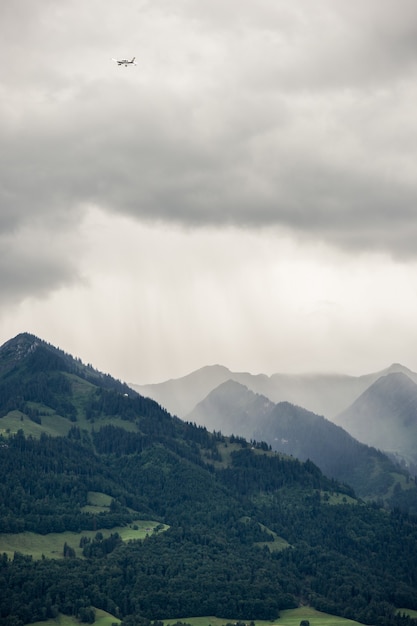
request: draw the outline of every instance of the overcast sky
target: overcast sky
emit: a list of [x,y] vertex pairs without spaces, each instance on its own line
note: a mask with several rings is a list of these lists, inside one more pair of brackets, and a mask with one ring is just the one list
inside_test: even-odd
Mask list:
[[[0,6],[0,343],[26,330],[126,382],[149,383],[182,376],[204,365],[219,363],[235,371],[368,373],[398,362],[417,371],[417,3],[413,0],[108,0],[13,0]],[[118,67],[111,59],[135,57],[138,66]]]

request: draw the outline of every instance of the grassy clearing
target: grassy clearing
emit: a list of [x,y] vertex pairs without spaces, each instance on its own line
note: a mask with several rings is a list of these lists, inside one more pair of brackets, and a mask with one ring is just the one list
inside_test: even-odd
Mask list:
[[[65,374],[71,383],[73,391],[71,399],[77,411],[77,421],[73,422],[58,414],[50,407],[41,403],[31,402],[27,403],[30,408],[38,410],[41,424],[37,424],[29,419],[27,415],[17,410],[11,411],[1,419],[0,434],[6,436],[15,434],[21,429],[28,436],[39,438],[42,432],[52,436],[67,436],[69,429],[73,426],[77,426],[82,431],[91,432],[95,423],[87,420],[85,414],[85,407],[86,403],[96,389],[95,385],[79,378],[72,374]],[[102,417],[98,421],[100,427],[110,424],[121,427],[128,431],[137,432],[137,426],[134,422],[130,422],[113,416]]]
[[[33,623],[32,626],[79,626],[80,622],[74,617],[61,614],[56,618],[45,621],[37,622]],[[112,626],[112,624],[120,624],[120,620],[114,616],[109,613],[100,609],[95,609],[96,618],[94,624],[98,626]]]
[[262,529],[272,535],[274,541],[270,542],[259,542],[255,545],[262,547],[266,545],[271,552],[281,551],[291,546],[286,540],[270,529],[262,524],[259,524]]
[[417,619],[417,610],[413,610],[405,608],[401,608],[397,610],[398,615],[399,614],[404,614],[410,617],[410,618]]
[[5,553],[12,559],[15,551],[23,554],[30,555],[35,559],[41,559],[43,556],[47,558],[63,558],[63,548],[65,543],[75,550],[76,556],[82,558],[82,548],[79,547],[80,539],[84,536],[89,537],[92,541],[99,530],[105,538],[116,532],[118,533],[123,541],[136,540],[142,540],[147,536],[153,533],[155,528],[158,527],[157,533],[167,529],[169,526],[164,526],[155,521],[139,520],[135,520],[128,526],[122,526],[109,529],[99,529],[92,531],[53,533],[42,535],[31,532],[27,532],[16,534],[0,534],[0,553]]
[[[255,626],[299,626],[301,620],[309,620],[311,626],[353,626],[359,624],[358,622],[320,612],[310,607],[301,607],[296,609],[282,611],[279,619],[273,621],[255,620]],[[228,623],[233,623],[237,620],[221,618],[210,616],[205,617],[193,617],[163,620],[166,626],[171,626],[179,620],[190,624],[193,626],[223,626]]]
[[[272,537],[271,541],[260,542],[256,542],[255,545],[262,548],[266,546],[271,552],[276,552],[281,551],[289,547],[291,547],[290,544],[276,533],[266,526],[258,522],[258,526],[264,531],[268,533]],[[251,518],[247,516],[245,516],[240,519],[244,523],[248,523]]]
[[[256,620],[254,626],[299,626],[300,621],[304,619],[310,620],[310,626],[356,626],[358,622],[353,621],[317,611],[309,607],[304,607],[292,610],[282,611],[279,619],[274,621]],[[185,622],[194,626],[223,626],[228,623],[234,623],[236,620],[215,617],[213,616],[207,616],[203,617],[177,618],[163,620],[166,626],[170,626],[179,621]],[[78,620],[74,617],[59,615],[58,618],[42,622],[37,622],[32,626],[80,626]],[[99,609],[95,609],[96,613],[96,619],[95,624],[98,626],[112,626],[113,623],[121,623],[116,617]]]
[[255,545],[261,548],[266,546],[270,552],[279,552],[291,546],[286,540],[280,537],[274,533],[274,542],[257,542]]
[[[25,415],[19,411],[15,410],[10,412],[2,418],[0,433],[5,436],[16,434],[21,428],[27,437],[30,435],[38,439],[42,432],[54,436],[66,436],[72,424],[69,420],[62,417],[51,411],[45,415],[41,415],[42,424],[40,425],[32,421]],[[46,411],[45,407],[42,405],[42,411]],[[39,406],[32,403],[33,407]]]
[[101,492],[89,491],[87,495],[88,504],[80,509],[84,512],[95,513],[106,512],[109,510],[112,499],[112,497],[107,494]]
[[305,619],[310,621],[310,626],[352,626],[360,623],[355,621],[344,618],[321,612],[316,610],[311,607],[300,607],[300,608],[284,611],[281,612],[279,623],[282,626],[299,626],[300,621]]
[[358,504],[358,500],[347,495],[342,493],[334,492],[321,491],[321,501],[331,505],[352,504]]
[[[81,509],[82,512],[86,512],[94,514],[97,514],[101,512],[108,512],[110,508],[111,502],[113,498],[105,493],[100,492],[90,491],[87,495],[88,501],[87,505],[83,506]],[[137,511],[127,507],[130,512],[134,515],[137,514]]]
[[93,427],[111,425],[120,427],[131,432],[138,432],[137,424],[115,417],[101,418],[96,424],[87,420],[83,417],[79,417],[76,422],[72,422],[45,406],[34,403],[30,403],[34,408],[38,408],[42,413],[40,416],[41,424],[38,424],[32,421],[24,414],[17,410],[11,411],[1,419],[0,435],[7,436],[15,434],[20,430],[24,431],[25,436],[31,436],[38,439],[42,433],[55,437],[60,436],[67,436],[69,431],[72,426],[77,426],[82,431],[91,432]]
[[72,426],[76,426],[82,431],[91,432],[94,426],[100,428],[109,425],[122,428],[130,432],[139,432],[136,424],[116,417],[100,418],[99,422],[94,423],[82,418],[77,420],[77,422],[71,422],[67,419],[53,412],[46,415],[41,415],[41,423],[40,425],[33,422],[25,415],[18,411],[12,411],[1,420],[2,426],[0,429],[0,434],[4,436],[14,435],[20,430],[24,431],[25,436],[31,436],[38,439],[42,433],[55,437],[62,436],[67,436],[69,431]]

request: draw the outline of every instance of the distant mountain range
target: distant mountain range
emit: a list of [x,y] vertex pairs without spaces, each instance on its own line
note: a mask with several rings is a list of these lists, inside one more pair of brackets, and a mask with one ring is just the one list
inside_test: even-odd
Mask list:
[[192,422],[214,430],[218,430],[227,435],[240,435],[249,440],[268,443],[273,450],[291,455],[303,461],[310,459],[327,475],[352,486],[359,496],[372,499],[391,500],[393,491],[401,491],[401,498],[416,497],[414,482],[412,492],[403,493],[403,487],[411,482],[387,456],[374,448],[361,443],[342,428],[323,417],[287,402],[273,403],[265,397],[251,391],[246,387],[235,381],[230,380],[220,385],[206,396],[186,418]]
[[244,372],[234,372],[221,365],[206,366],[178,379],[172,379],[159,383],[143,385],[134,383],[129,385],[141,394],[154,399],[173,413],[184,418],[209,392],[222,383],[231,380],[238,382],[256,393],[262,394],[275,403],[285,401],[301,406],[313,412],[331,419],[346,409],[367,389],[382,376],[398,372],[406,374],[410,379],[417,383],[417,374],[399,364],[393,364],[385,370],[356,377],[342,374],[283,374],[277,373],[270,376],[263,374],[256,375]]
[[[399,364],[394,364],[384,370],[357,377],[331,374],[297,375],[275,374],[271,376],[234,372],[220,365],[204,367],[184,377],[150,385],[131,385],[136,391],[155,400],[174,414],[185,419],[195,419],[208,428],[219,428],[218,419],[211,410],[202,411],[202,406],[196,408],[209,394],[228,381],[234,381],[273,404],[286,402],[331,420],[361,442],[388,452],[413,473],[417,473],[417,450],[415,444],[417,440],[417,374]],[[253,437],[257,431],[256,418],[251,408],[252,398],[246,397],[250,405],[246,408],[244,395],[240,394],[239,402],[240,414],[233,417],[232,424],[234,433]],[[230,430],[226,411],[221,420],[223,433]]]

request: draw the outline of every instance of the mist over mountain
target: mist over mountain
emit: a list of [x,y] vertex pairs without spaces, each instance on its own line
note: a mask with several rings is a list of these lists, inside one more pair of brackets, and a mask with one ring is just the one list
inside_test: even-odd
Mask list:
[[132,383],[131,387],[141,394],[154,399],[169,410],[172,414],[182,417],[186,416],[195,406],[199,402],[212,390],[228,380],[233,380],[247,386],[251,389],[255,387],[258,392],[264,388],[268,388],[268,376],[263,374],[255,375],[247,373],[233,373],[226,367],[219,365],[214,365],[201,368],[183,377],[176,379],[172,379],[159,383],[144,385]]
[[274,403],[264,396],[256,394],[236,381],[229,380],[212,391],[186,416],[187,420],[203,425],[210,430],[221,430],[224,434],[242,436],[250,440],[263,441],[270,445],[273,450],[289,454],[303,461],[310,459],[327,475],[352,486],[360,497],[374,499],[391,499],[395,485],[409,484],[410,490],[408,494],[411,506],[417,508],[417,491],[413,482],[383,453],[358,441],[342,428],[323,417],[287,402]]
[[356,377],[340,374],[285,374],[277,373],[270,376],[263,374],[253,374],[242,372],[233,372],[221,365],[206,366],[183,377],[149,385],[131,384],[131,387],[143,395],[154,399],[174,414],[183,417],[193,410],[196,404],[205,398],[209,392],[227,380],[233,380],[247,387],[254,392],[265,396],[274,403],[286,401],[331,419],[348,407],[371,385],[382,376],[396,372],[402,372],[417,383],[417,374],[399,364],[394,364],[384,370]]
[[239,382],[229,379],[214,389],[200,402],[194,408],[191,412],[184,416],[185,420],[204,426],[210,430],[219,430],[226,435],[235,435],[244,437],[249,440],[253,438],[254,431],[274,409],[275,404],[263,395],[255,393]]
[[350,406],[334,418],[336,422],[345,428],[360,441],[392,453],[392,454],[405,460],[413,470],[417,471],[417,452],[416,448],[417,436],[417,384],[409,375],[400,371],[382,376],[376,381]]

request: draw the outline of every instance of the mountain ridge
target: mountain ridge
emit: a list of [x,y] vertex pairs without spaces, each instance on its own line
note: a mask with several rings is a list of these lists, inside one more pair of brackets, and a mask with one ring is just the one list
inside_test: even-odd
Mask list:
[[[327,475],[352,486],[357,494],[365,498],[391,500],[397,485],[406,483],[408,474],[404,474],[402,470],[382,452],[360,442],[350,435],[346,430],[323,417],[287,402],[274,403],[264,396],[255,393],[235,381],[229,380],[210,392],[186,418],[209,429],[221,429],[225,435],[240,435],[249,440],[264,441],[274,450],[291,455],[303,461],[310,459]],[[411,481],[408,496],[410,505],[417,513],[417,490]],[[403,499],[407,495],[402,493]]]
[[143,395],[153,398],[179,417],[183,417],[214,388],[226,380],[231,379],[245,385],[254,392],[264,395],[274,402],[288,401],[331,419],[345,409],[381,376],[398,371],[405,373],[417,383],[417,374],[401,364],[394,363],[382,370],[358,376],[342,374],[322,374],[318,373],[296,374],[275,373],[270,375],[245,372],[234,372],[222,365],[205,366],[182,377],[145,385],[130,383],[131,387]]
[[340,424],[348,430],[359,440],[389,452],[405,459],[417,472],[417,454],[415,448],[415,441],[417,441],[417,384],[408,375],[401,371],[397,371],[382,376],[358,397],[353,404],[335,418],[336,423]]

